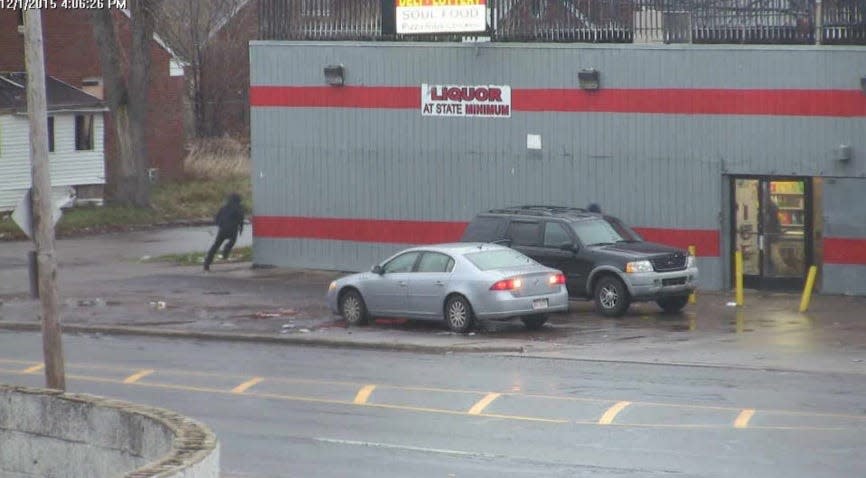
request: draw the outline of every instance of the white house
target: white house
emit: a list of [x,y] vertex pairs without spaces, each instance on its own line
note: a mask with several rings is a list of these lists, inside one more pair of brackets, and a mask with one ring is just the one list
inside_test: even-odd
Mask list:
[[[53,192],[57,198],[65,197],[71,189],[78,200],[101,202],[106,178],[104,147],[104,117],[107,109],[100,99],[50,76],[46,80],[46,93],[47,97],[50,173]],[[12,210],[31,186],[29,127],[26,104],[26,73],[0,73],[0,212]]]

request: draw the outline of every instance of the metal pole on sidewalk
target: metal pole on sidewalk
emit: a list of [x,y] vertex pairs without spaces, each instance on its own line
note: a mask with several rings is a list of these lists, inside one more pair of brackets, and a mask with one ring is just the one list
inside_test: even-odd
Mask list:
[[39,297],[41,302],[41,316],[46,383],[48,388],[66,390],[59,312],[59,297],[56,280],[57,273],[55,251],[54,224],[52,214],[52,196],[48,157],[47,109],[41,14],[41,9],[25,9],[24,14],[25,61],[27,74],[27,106],[30,129],[32,191],[34,238],[36,247]]

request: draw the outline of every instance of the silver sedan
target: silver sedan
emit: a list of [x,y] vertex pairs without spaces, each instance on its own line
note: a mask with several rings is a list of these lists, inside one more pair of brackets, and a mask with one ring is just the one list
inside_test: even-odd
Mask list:
[[547,314],[568,310],[568,302],[564,276],[560,271],[543,266],[519,252],[500,245],[485,243],[455,243],[424,246],[404,250],[375,265],[370,272],[353,274],[331,282],[327,295],[327,302],[332,311],[342,316],[349,324],[358,325],[366,324],[371,317],[402,317],[416,319],[445,320],[449,328],[463,334],[471,329],[475,319],[503,320],[519,317],[528,329],[540,328],[547,321]]

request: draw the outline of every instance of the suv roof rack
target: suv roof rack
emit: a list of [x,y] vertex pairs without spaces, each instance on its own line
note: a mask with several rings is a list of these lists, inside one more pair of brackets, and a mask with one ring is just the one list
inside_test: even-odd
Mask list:
[[562,206],[540,205],[522,205],[520,206],[515,206],[490,210],[489,213],[510,214],[518,214],[536,216],[544,216],[581,215],[588,213],[587,209]]

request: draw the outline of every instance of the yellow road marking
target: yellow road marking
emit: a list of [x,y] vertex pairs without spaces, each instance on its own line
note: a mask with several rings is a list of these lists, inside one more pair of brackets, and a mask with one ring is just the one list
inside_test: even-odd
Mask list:
[[33,366],[32,366],[22,371],[22,373],[29,374],[36,373],[43,370],[44,368],[44,364],[38,364]]
[[[275,394],[269,393],[250,393],[245,396],[266,399],[340,405],[355,405],[351,401]],[[226,395],[232,394],[232,392],[222,389],[150,382],[144,383],[138,382],[130,385],[140,387]],[[620,424],[612,423],[608,426],[626,428],[630,427],[653,428],[694,429],[729,429],[729,425],[666,424],[638,423]],[[596,425],[600,422],[590,421],[573,421],[565,419],[551,419],[538,417],[492,414],[481,413],[477,416],[544,423],[557,424],[573,423],[580,425]],[[397,405],[381,404],[366,404],[366,406],[394,410],[465,416],[469,413],[463,411]],[[764,430],[817,431],[838,431],[849,430],[849,428],[839,427],[757,426],[749,428]],[[67,378],[77,380],[111,384],[122,384],[123,382],[117,379],[67,374]],[[26,375],[23,371],[0,368],[0,373]],[[864,418],[860,416],[850,416],[850,418]],[[836,417],[847,417],[842,414]]]
[[749,423],[749,422],[755,413],[755,409],[743,409],[735,420],[734,425],[735,428],[747,428]]
[[125,378],[123,381],[124,384],[131,384],[135,383],[139,380],[155,372],[153,369],[143,369]]
[[231,390],[232,393],[237,394],[242,394],[250,388],[264,380],[264,378],[260,377],[255,377],[237,386]]
[[501,393],[488,393],[488,394],[471,407],[467,413],[470,415],[480,415],[481,413],[488,405],[501,396]]
[[610,425],[618,414],[624,409],[632,403],[628,401],[620,401],[608,409],[602,416],[599,420],[597,424],[604,425]]
[[357,393],[354,399],[353,403],[360,405],[366,404],[371,394],[376,387],[376,385],[366,385],[360,389]]

